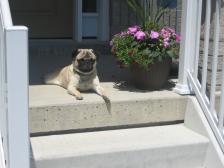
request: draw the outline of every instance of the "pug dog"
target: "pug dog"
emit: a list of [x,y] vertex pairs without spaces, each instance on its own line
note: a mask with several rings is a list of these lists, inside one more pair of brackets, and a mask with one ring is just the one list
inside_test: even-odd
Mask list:
[[45,83],[47,84],[51,84],[58,85],[66,89],[67,89],[68,93],[76,97],[77,100],[82,100],[83,96],[81,95],[80,91],[84,91],[93,90],[99,95],[106,101],[110,101],[104,90],[101,86],[97,74],[96,63],[97,65],[97,57],[93,50],[91,49],[78,49],[72,52],[73,59],[72,64],[69,65],[52,74],[46,76],[45,79]]

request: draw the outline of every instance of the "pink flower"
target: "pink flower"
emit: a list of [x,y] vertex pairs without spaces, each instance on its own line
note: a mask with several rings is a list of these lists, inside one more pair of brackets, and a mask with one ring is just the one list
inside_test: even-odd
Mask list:
[[152,39],[158,39],[159,35],[159,33],[155,31],[151,31],[150,36]]
[[169,38],[171,35],[171,33],[165,28],[163,28],[160,33],[161,33],[162,37],[165,38]]
[[135,35],[134,35],[137,39],[138,40],[143,40],[145,37],[146,36],[144,32],[142,31],[138,31],[138,33],[137,31]]
[[164,41],[163,44],[164,48],[165,48],[169,47],[169,43],[166,41]]
[[162,41],[167,42],[170,40],[168,36],[167,38],[163,38],[165,39]]
[[175,30],[171,28],[167,28],[165,29],[171,33],[175,33]]
[[161,30],[161,34],[164,34],[169,32],[164,28],[162,29]]
[[180,42],[181,40],[181,36],[177,34],[176,35],[176,42]]
[[120,35],[120,37],[123,37],[127,35],[127,32],[121,32]]
[[128,29],[128,33],[133,34],[134,34],[141,28],[138,26],[132,26],[134,27],[129,27]]

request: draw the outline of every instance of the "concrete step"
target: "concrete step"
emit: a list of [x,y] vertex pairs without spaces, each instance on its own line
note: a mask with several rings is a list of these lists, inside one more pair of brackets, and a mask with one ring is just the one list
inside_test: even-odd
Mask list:
[[33,154],[32,159],[31,157],[32,168],[110,168],[196,168],[203,167],[203,163],[208,143],[208,139],[188,129],[182,124],[173,125],[126,129],[94,132],[70,134],[33,137],[31,139],[31,143]]
[[118,85],[110,82],[108,83],[102,83],[102,85],[106,90],[111,100],[111,112],[108,111],[106,104],[101,97],[94,93],[83,93],[84,100],[77,100],[72,96],[68,94],[66,90],[58,86],[48,85],[36,85],[30,86],[30,129],[32,134],[43,134],[51,132],[74,131],[93,130],[117,128],[124,128],[138,126],[160,125],[170,123],[177,123],[183,121],[187,102],[187,96],[181,96],[173,92],[170,86],[168,89],[157,91],[141,91],[125,85]]

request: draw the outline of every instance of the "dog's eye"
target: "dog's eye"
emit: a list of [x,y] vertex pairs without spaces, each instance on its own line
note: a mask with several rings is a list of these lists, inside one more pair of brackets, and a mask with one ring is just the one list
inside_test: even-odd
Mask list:
[[90,59],[91,62],[95,62],[95,59]]
[[84,62],[84,59],[79,59],[78,61],[80,62]]

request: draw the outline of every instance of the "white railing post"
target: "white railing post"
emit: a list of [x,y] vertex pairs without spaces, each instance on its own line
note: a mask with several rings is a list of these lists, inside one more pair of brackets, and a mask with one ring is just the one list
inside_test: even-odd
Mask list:
[[7,162],[9,168],[29,168],[29,144],[28,115],[28,31],[26,27],[20,26],[15,26],[6,28],[5,33],[6,60],[7,64],[6,63],[7,71],[7,108],[8,106],[7,113],[7,131],[8,143],[7,141],[8,147],[8,164]]
[[[189,0],[183,1],[185,5],[184,9],[188,11],[187,13],[192,13],[189,15],[183,13],[183,18],[185,23],[182,28],[187,30],[183,30],[183,42],[181,48],[180,70],[179,79],[179,86],[189,83],[193,90],[209,123],[212,130],[218,141],[223,152],[224,152],[224,88],[224,64],[223,62],[222,75],[222,86],[220,108],[220,112],[216,112],[215,104],[216,88],[217,78],[218,56],[220,47],[219,40],[220,36],[221,6],[221,0],[206,0],[206,15],[204,29],[205,29],[204,36],[205,38],[203,50],[203,58],[202,77],[201,82],[198,78],[198,66],[200,47],[200,34],[201,36],[200,26],[201,22],[200,21],[201,14],[202,0]],[[206,93],[207,78],[208,64],[208,58],[210,43],[209,39],[210,35],[210,26],[211,18],[213,19],[214,23],[214,33],[213,38],[214,38],[212,50],[212,70],[211,81],[210,100]],[[214,10],[215,17],[211,17],[212,11]],[[212,9],[211,3],[215,4],[215,9]],[[181,89],[178,90],[178,85],[176,90],[181,92]],[[192,10],[187,9],[192,7]]]
[[0,71],[0,89],[1,93],[0,102],[1,106],[0,111],[0,134],[2,137],[0,140],[0,167],[7,168],[30,168],[29,157],[29,150],[30,146],[29,142],[28,115],[28,28],[21,26],[13,26],[10,9],[9,5],[8,0],[0,0]]
[[8,0],[0,0],[1,12],[3,13],[2,18],[2,19],[4,26],[9,27],[7,26],[12,26],[12,22],[10,9]]
[[196,20],[198,16],[197,15],[197,0],[185,0],[183,1],[182,2],[182,13],[181,34],[182,37],[180,49],[179,68],[178,83],[174,89],[174,91],[180,94],[190,94],[192,91],[189,85],[188,78],[188,72],[192,71],[193,67],[194,67],[193,64],[195,53],[196,33]]
[[213,112],[214,117],[216,117],[215,106],[215,96],[217,80],[217,75],[218,63],[219,47],[220,23],[220,18],[221,2],[220,0],[216,0],[215,3],[215,12],[214,29],[214,35],[213,48],[213,52],[212,69],[211,83],[210,98],[210,110],[212,114]]
[[208,62],[209,45],[210,32],[210,28],[211,12],[211,0],[207,0],[206,3],[206,12],[205,25],[204,42],[204,46],[203,57],[202,74],[202,80],[201,84],[202,82],[201,92],[203,97],[206,97],[206,92],[207,78]]
[[5,43],[5,28],[8,27],[12,26],[11,12],[10,14],[10,12],[8,0],[0,0],[0,74],[1,72],[0,79],[0,104],[0,125],[2,149],[0,152],[0,154],[3,160],[2,161],[5,167],[5,161],[7,164],[8,156],[8,142],[7,133],[8,135],[7,128],[7,99],[6,74],[6,62]]
[[[4,157],[4,151],[2,141],[0,141],[0,168],[5,168],[5,157],[4,159],[5,155]],[[2,136],[0,132],[0,138]]]

